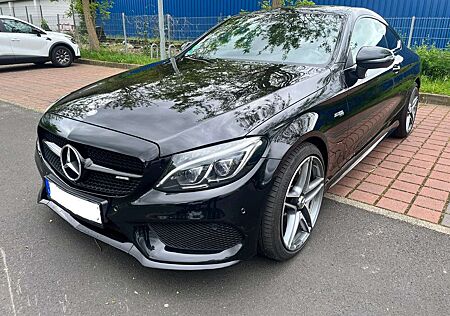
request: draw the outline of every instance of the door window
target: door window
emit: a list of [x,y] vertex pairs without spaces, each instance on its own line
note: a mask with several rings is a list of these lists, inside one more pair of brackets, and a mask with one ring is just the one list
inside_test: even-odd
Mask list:
[[358,20],[355,24],[350,43],[351,54],[353,59],[353,63],[357,62],[356,61],[356,56],[361,47],[366,46],[377,46],[385,48],[388,48],[385,35],[386,33],[386,26],[382,23],[374,19],[370,18],[363,18]]
[[387,44],[388,48],[392,50],[397,49],[395,48],[399,47],[399,42],[400,40],[398,36],[389,28],[387,28],[386,36]]
[[18,21],[10,19],[3,19],[1,20],[4,26],[5,32],[14,33],[33,33],[33,27],[25,23]]

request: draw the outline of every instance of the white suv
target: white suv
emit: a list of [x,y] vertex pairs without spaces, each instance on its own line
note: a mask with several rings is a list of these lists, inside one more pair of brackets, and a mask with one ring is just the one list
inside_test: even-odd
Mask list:
[[50,61],[56,66],[61,67],[69,67],[75,59],[80,57],[80,49],[71,36],[61,33],[44,31],[40,28],[19,19],[9,16],[0,16],[0,65],[9,64],[28,63],[43,64]]

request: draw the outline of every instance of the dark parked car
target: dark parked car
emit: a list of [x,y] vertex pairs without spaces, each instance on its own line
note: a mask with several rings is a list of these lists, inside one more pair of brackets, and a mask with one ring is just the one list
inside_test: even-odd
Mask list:
[[380,16],[366,9],[339,7],[316,7],[300,9],[284,9],[246,14],[228,19],[191,44],[176,57],[119,74],[81,89],[56,102],[43,116],[38,127],[36,162],[43,179],[39,202],[47,205],[77,229],[134,256],[145,266],[169,269],[209,269],[225,267],[259,253],[279,261],[286,260],[297,254],[310,236],[318,218],[324,193],[358,163],[386,136],[406,137],[411,131],[417,110],[420,82],[419,57],[402,43],[398,35]]

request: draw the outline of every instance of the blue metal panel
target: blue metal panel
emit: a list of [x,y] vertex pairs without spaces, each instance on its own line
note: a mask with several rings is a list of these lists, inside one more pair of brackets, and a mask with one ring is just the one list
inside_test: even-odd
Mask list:
[[[433,38],[438,47],[445,47],[450,40],[450,19],[450,0],[312,0],[319,5],[338,5],[364,7],[371,9],[383,16],[404,36],[408,35],[411,16],[417,16],[416,27],[413,36],[413,43],[421,43],[428,38]],[[200,35],[224,17],[237,14],[242,10],[251,11],[260,9],[261,0],[164,0],[164,8],[165,14],[169,14],[175,18],[174,29],[178,26],[181,31],[172,35],[175,39],[191,39]],[[105,28],[108,35],[119,35],[121,31],[119,14],[123,12],[128,16],[139,15],[157,15],[157,0],[115,0],[110,21],[99,21]],[[135,23],[130,22],[130,32],[140,36]],[[401,17],[406,19],[389,19]],[[434,19],[419,19],[421,17]],[[176,19],[181,16],[185,19]],[[447,18],[446,20],[435,18]],[[158,34],[150,34],[155,37]]]
[[[315,3],[321,5],[339,5],[365,7],[373,10],[385,17],[409,17],[413,16],[422,17],[450,17],[450,0],[314,0]],[[238,14],[241,10],[252,11],[259,9],[261,0],[164,0],[165,13],[171,14],[176,17],[192,17],[223,16]],[[157,0],[114,0],[113,13],[119,13],[124,12],[129,15],[153,15],[157,13]]]
[[450,17],[450,0],[315,0],[314,3],[321,5],[338,5],[358,7],[364,7],[375,11],[384,17],[409,17],[413,16],[422,17]]

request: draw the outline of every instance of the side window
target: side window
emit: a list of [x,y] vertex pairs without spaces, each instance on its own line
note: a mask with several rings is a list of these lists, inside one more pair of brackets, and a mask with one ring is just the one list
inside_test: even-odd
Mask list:
[[1,20],[4,26],[5,32],[14,33],[32,33],[33,29],[31,26],[22,22],[10,19],[3,19]]
[[389,49],[393,50],[398,47],[398,42],[400,41],[399,37],[395,34],[396,33],[389,28],[388,27],[386,35],[387,45]]
[[381,47],[388,48],[385,37],[386,31],[386,26],[380,22],[374,19],[370,18],[363,18],[358,20],[355,24],[351,37],[350,43],[350,47],[354,64],[356,61],[356,56],[361,47],[366,46],[377,46]]

